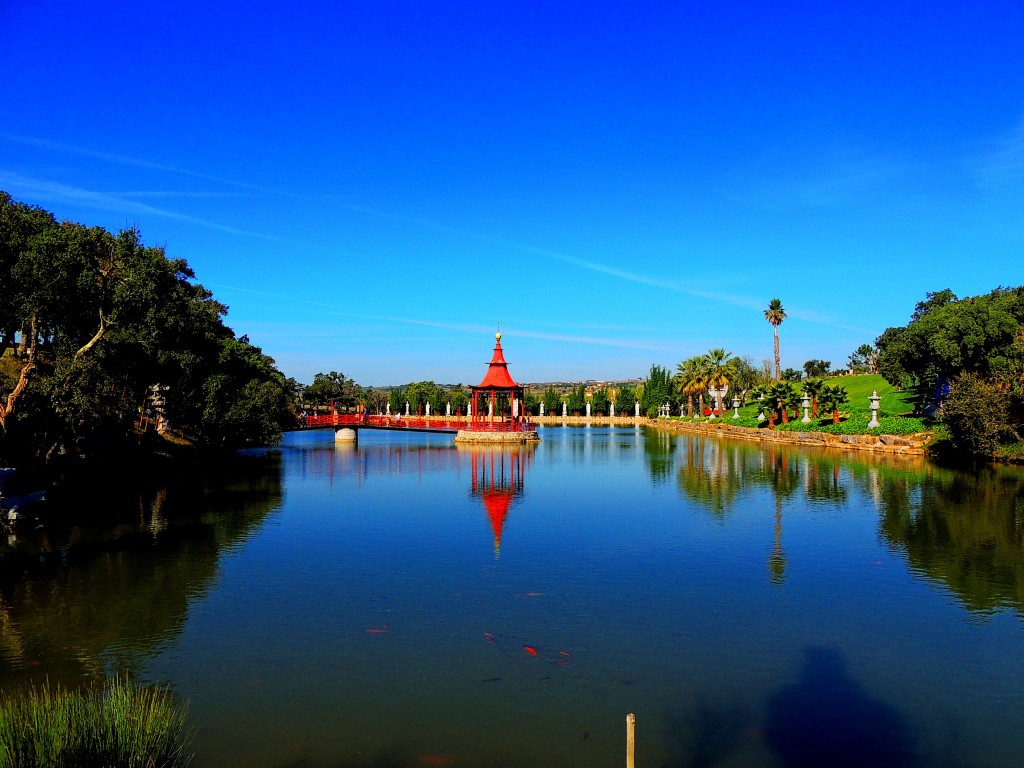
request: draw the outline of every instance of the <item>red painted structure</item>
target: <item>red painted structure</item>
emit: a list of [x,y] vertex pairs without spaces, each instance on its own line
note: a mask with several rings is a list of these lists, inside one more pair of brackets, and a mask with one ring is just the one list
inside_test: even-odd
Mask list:
[[500,332],[495,335],[496,343],[487,373],[479,385],[471,386],[472,396],[472,421],[466,430],[473,431],[535,431],[535,426],[524,412],[524,387],[513,380],[509,374],[500,341],[501,337]]

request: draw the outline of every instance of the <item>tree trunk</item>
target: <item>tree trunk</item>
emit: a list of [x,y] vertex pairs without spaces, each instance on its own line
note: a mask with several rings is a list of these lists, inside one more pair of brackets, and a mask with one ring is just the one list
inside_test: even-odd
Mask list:
[[774,337],[774,349],[775,371],[775,378],[777,381],[781,379],[781,364],[779,344],[778,327],[777,325],[773,325]]
[[840,417],[839,413],[838,408],[837,408],[833,410],[833,424],[839,424],[840,422]]
[[30,321],[28,332],[23,331],[21,345],[27,358],[19,373],[19,377],[15,386],[8,396],[5,404],[0,402],[0,430],[6,432],[6,421],[13,411],[18,400],[28,384],[29,377],[36,366],[35,360],[37,345],[37,335],[38,325],[37,320],[34,316]]

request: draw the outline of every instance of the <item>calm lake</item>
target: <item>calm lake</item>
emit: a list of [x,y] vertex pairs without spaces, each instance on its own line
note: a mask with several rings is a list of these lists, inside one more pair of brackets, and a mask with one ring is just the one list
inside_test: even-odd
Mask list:
[[551,428],[536,447],[499,450],[456,447],[447,436],[363,431],[358,446],[335,447],[331,430],[288,434],[280,447],[251,453],[218,477],[102,499],[113,522],[101,529],[49,527],[9,542],[31,556],[0,568],[0,688],[47,679],[70,686],[121,670],[167,685],[191,703],[197,767],[624,766],[626,716],[637,714],[637,766],[1010,766],[1024,757],[1024,471],[1006,467],[965,474],[915,459],[855,456],[613,427]]

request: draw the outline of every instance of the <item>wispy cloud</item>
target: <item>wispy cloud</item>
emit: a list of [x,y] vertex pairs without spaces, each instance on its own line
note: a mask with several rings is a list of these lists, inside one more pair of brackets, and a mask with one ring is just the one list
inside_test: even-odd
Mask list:
[[77,204],[104,211],[140,216],[155,216],[184,222],[221,232],[279,242],[291,241],[262,233],[240,229],[197,217],[146,204],[122,195],[100,192],[50,181],[30,178],[0,170],[0,186],[22,196],[57,204]]
[[[167,172],[273,195],[315,200],[354,212],[537,256],[622,280],[715,303],[757,311],[763,308],[763,302],[745,295],[705,290],[687,283],[656,277],[507,238],[500,238],[346,202],[346,198],[333,194],[312,196],[289,192],[132,157],[0,132],[0,139],[57,152],[74,154],[112,163]],[[30,179],[0,172],[0,184],[13,185],[35,197],[53,202],[73,202],[107,210],[165,217],[224,232],[280,242],[293,242],[285,239],[240,229],[139,202],[137,198],[169,196],[182,193],[152,192],[111,194],[91,191],[56,183]],[[877,184],[894,172],[894,166],[880,159],[833,162],[830,172],[789,181],[789,196],[819,204],[838,193]],[[826,318],[810,313],[794,312],[790,314],[815,324],[860,331],[864,330],[832,322]],[[773,189],[766,185],[754,199],[776,200],[784,186]],[[626,342],[596,341],[607,345],[628,346]],[[688,258],[700,258],[702,254],[686,254]],[[589,337],[570,337],[582,341]],[[196,192],[197,196],[214,193]],[[470,332],[480,332],[476,326]]]
[[[427,318],[416,318],[391,315],[375,315],[346,312],[329,303],[313,301],[290,295],[260,291],[235,286],[207,284],[210,288],[224,289],[281,300],[317,308],[323,313],[371,322],[381,322],[441,329],[474,335],[488,334],[494,331],[494,326],[479,324],[453,323]],[[638,341],[634,338],[620,339],[586,335],[559,334],[533,330],[519,326],[509,325],[504,327],[503,331],[518,337],[578,344],[658,351],[671,351],[676,348],[666,343]]]
[[1024,118],[1011,131],[994,139],[986,150],[972,160],[972,171],[976,189],[987,192],[1004,190],[1008,187],[1024,188]]
[[727,178],[725,196],[734,201],[745,203],[763,210],[781,210],[799,208],[834,208],[871,200],[905,171],[903,163],[887,156],[863,154],[853,151],[827,153],[816,157],[790,157],[774,154],[761,164],[735,171]]

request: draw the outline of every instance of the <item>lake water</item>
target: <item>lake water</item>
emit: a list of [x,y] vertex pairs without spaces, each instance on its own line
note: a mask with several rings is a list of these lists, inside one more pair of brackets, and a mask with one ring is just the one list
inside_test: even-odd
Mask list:
[[357,447],[335,447],[331,431],[290,433],[280,448],[252,453],[212,482],[188,482],[105,499],[112,522],[100,528],[50,526],[14,540],[0,572],[0,687],[43,679],[73,685],[121,670],[166,684],[191,703],[197,767],[623,766],[626,717],[637,714],[637,766],[1009,766],[1024,758],[1024,473],[1008,467],[963,474],[914,459],[851,456],[625,428],[542,428],[540,445],[512,450],[456,448],[450,436],[364,432]]

